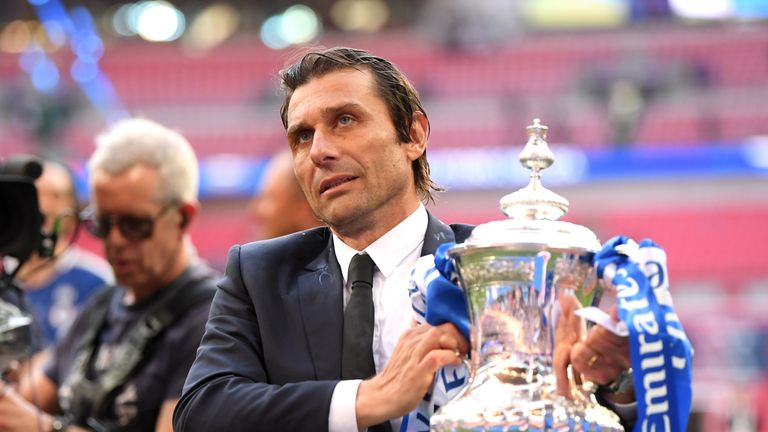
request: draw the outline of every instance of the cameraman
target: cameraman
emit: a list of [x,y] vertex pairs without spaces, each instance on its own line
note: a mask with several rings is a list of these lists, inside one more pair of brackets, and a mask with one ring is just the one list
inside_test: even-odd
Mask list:
[[[42,343],[34,349],[46,348],[63,336],[89,297],[105,285],[114,283],[114,277],[108,263],[102,258],[79,247],[72,242],[78,221],[78,206],[73,177],[68,168],[58,162],[46,161],[43,165],[42,174],[35,182],[40,210],[44,217],[43,230],[55,238],[55,249],[47,251],[50,256],[45,253],[35,252],[27,259],[16,274],[17,281],[23,290],[27,306],[30,308],[42,337]],[[12,269],[10,262],[14,260],[6,257],[6,269]]]
[[[203,332],[215,286],[212,272],[197,259],[187,232],[199,208],[197,197],[198,173],[195,155],[185,137],[156,123],[141,119],[123,120],[97,138],[97,147],[88,164],[92,209],[83,222],[90,232],[102,239],[105,254],[115,274],[117,285],[103,290],[92,297],[63,339],[56,344],[44,368],[35,370],[28,382],[21,382],[17,391],[4,384],[0,389],[0,431],[72,431],[85,430],[108,431],[172,431],[171,417]],[[46,412],[41,414],[33,403]]]

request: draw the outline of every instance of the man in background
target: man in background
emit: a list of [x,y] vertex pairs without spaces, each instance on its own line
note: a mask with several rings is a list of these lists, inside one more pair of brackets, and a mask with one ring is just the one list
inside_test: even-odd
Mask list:
[[322,225],[316,218],[299,185],[294,173],[291,152],[283,151],[272,157],[268,164],[259,190],[249,204],[248,211],[249,218],[255,226],[259,227],[261,239],[266,239],[278,237]]
[[44,368],[34,370],[31,378],[22,377],[17,391],[0,382],[0,431],[26,432],[37,431],[172,431],[171,416],[202,335],[215,287],[214,275],[196,256],[188,238],[188,229],[198,211],[198,164],[192,148],[183,136],[154,122],[142,119],[129,119],[118,123],[97,138],[97,148],[88,163],[92,203],[84,222],[85,227],[103,242],[105,254],[114,272],[118,284],[97,293],[83,310],[66,335],[54,348]]

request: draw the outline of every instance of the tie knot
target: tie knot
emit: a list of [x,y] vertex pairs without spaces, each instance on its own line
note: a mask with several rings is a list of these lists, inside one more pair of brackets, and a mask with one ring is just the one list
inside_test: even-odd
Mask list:
[[372,286],[374,267],[374,262],[368,254],[356,254],[352,259],[350,263],[348,275],[351,285],[354,289],[355,285],[359,283],[365,283],[370,287]]

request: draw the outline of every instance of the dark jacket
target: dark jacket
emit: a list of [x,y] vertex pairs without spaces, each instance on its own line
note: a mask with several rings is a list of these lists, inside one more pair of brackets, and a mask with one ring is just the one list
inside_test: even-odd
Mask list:
[[[334,252],[331,231],[327,228],[316,228],[275,239],[236,246],[230,250],[225,275],[215,296],[205,334],[187,379],[182,397],[174,413],[174,430],[179,431],[327,431],[330,403],[334,388],[341,377],[341,363],[343,320],[343,278]],[[421,255],[433,253],[440,244],[453,241],[462,242],[473,229],[468,225],[447,226],[430,215]]]

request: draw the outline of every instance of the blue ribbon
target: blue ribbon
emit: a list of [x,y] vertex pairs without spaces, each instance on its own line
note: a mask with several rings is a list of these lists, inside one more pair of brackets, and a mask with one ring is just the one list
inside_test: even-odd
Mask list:
[[426,312],[425,319],[430,325],[437,326],[449,322],[454,324],[461,332],[468,341],[470,337],[470,325],[466,298],[462,290],[451,280],[456,280],[456,275],[453,263],[446,255],[447,250],[453,247],[456,243],[444,243],[439,246],[435,254],[435,267],[439,273],[428,285],[426,296]]
[[691,365],[693,349],[674,310],[668,288],[668,275],[664,251],[650,240],[644,240],[637,246],[627,236],[617,236],[607,242],[595,258],[598,277],[603,278],[616,287],[617,295],[618,316],[629,328],[630,355],[634,376],[635,393],[638,406],[638,416],[634,431],[685,431],[691,406]]

